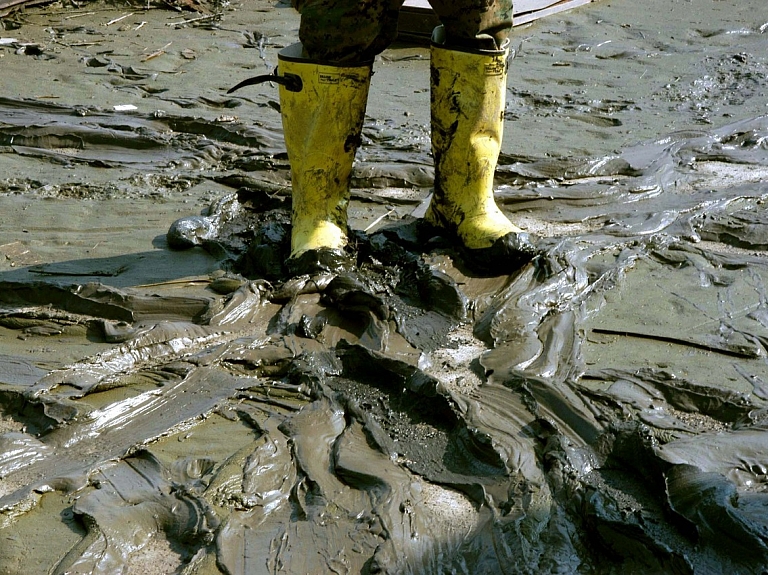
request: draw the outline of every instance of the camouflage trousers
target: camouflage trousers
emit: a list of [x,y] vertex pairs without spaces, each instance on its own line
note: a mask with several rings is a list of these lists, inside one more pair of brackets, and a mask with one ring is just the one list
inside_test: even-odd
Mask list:
[[[320,62],[353,63],[370,60],[390,45],[397,35],[398,14],[404,0],[292,0],[294,6],[301,14],[299,37],[307,57]],[[430,0],[430,4],[445,28],[447,46],[466,49],[493,50],[499,49],[506,41],[512,26],[513,0]]]

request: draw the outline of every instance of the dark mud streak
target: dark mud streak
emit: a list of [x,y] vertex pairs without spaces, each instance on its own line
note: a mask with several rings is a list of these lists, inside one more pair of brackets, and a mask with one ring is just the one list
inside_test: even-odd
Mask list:
[[124,114],[91,108],[73,109],[34,101],[20,102],[0,97],[0,111],[4,117],[0,127],[0,144],[20,154],[52,159],[62,163],[95,163],[102,167],[115,167],[130,166],[159,169],[176,167],[196,169],[218,167],[225,153],[234,148],[248,147],[259,151],[263,162],[268,165],[270,156],[281,152],[282,140],[277,131],[268,128],[256,129],[237,124],[229,125],[189,118],[159,115],[155,117],[144,118],[136,114]]
[[762,348],[758,349],[733,349],[711,345],[705,343],[667,336],[643,333],[596,328],[592,332],[599,334],[619,335],[634,338],[657,340],[687,347],[691,347],[719,353],[728,356],[743,358],[756,358],[761,356]]

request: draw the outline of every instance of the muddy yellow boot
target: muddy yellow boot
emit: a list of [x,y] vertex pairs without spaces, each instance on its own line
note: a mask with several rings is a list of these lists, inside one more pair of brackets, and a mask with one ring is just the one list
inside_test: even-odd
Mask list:
[[291,250],[288,266],[292,273],[330,269],[335,272],[346,259],[344,249],[347,243],[347,212],[350,182],[354,157],[360,142],[372,67],[371,62],[353,66],[319,63],[303,58],[300,43],[281,50],[278,56],[278,74],[287,80],[280,84],[280,99],[284,136],[292,173],[292,217]]
[[494,202],[493,179],[501,145],[506,90],[507,50],[489,51],[469,51],[445,48],[442,42],[443,29],[439,27],[435,31],[431,48],[431,101],[432,149],[435,165],[434,195],[425,216],[427,222],[458,238],[464,249],[467,261],[483,271],[506,273],[532,257],[534,252],[530,236],[511,223]]

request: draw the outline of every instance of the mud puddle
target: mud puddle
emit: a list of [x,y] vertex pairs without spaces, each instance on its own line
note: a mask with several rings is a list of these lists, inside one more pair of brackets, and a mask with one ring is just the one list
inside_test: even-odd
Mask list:
[[423,46],[396,45],[377,60],[350,212],[360,266],[353,275],[282,278],[290,189],[275,88],[266,85],[233,98],[224,95],[234,82],[275,65],[277,49],[294,41],[299,19],[287,4],[263,2],[198,7],[204,12],[91,3],[75,8],[55,4],[13,12],[0,19],[0,210],[0,573],[714,573],[763,573],[768,563],[766,477],[768,216],[764,207],[768,189],[768,25],[761,2],[600,2],[515,30],[503,155],[497,171],[497,200],[512,217],[541,236],[539,258],[509,277],[473,276],[447,241],[422,237],[416,220],[430,192],[428,52]]

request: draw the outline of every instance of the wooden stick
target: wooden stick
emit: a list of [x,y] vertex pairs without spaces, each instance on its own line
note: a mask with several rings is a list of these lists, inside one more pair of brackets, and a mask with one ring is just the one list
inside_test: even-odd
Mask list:
[[129,13],[125,15],[112,20],[106,23],[105,26],[109,26],[122,20],[135,14],[133,13]]
[[168,26],[176,26],[181,25],[214,18],[218,15],[214,14],[204,16],[178,22],[165,23]]
[[164,46],[158,50],[141,59],[141,62],[145,62],[162,55],[166,53],[166,49],[173,43],[171,41]]

